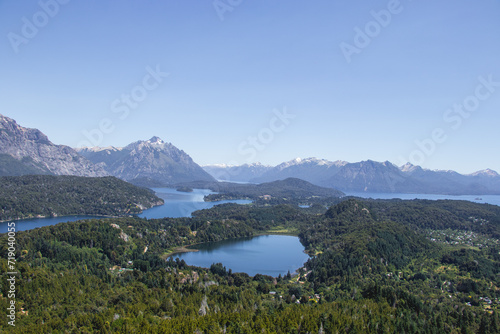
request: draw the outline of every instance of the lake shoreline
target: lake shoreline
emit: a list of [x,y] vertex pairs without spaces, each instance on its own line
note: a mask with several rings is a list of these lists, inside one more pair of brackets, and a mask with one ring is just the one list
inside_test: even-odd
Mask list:
[[112,215],[106,215],[86,213],[80,213],[68,214],[58,215],[56,214],[52,216],[38,215],[33,216],[29,217],[21,217],[10,219],[4,220],[0,220],[0,223],[5,223],[21,221],[34,219],[57,218],[69,217],[80,216],[88,216],[97,217],[94,219],[105,218],[112,218],[133,217],[137,217],[145,211],[153,208],[163,206],[165,203],[163,199],[161,200],[164,202],[155,202],[150,208],[141,207],[141,212],[134,214]]
[[191,244],[193,245],[188,245],[177,247],[172,250],[172,252],[166,253],[161,256],[164,259],[166,259],[171,256],[178,254],[186,253],[191,252],[199,252],[199,250],[197,249],[191,248],[187,248],[198,244]]
[[[87,218],[90,219],[111,218],[113,218],[134,217],[134,215],[128,216],[130,215],[120,216],[101,215],[85,214],[67,214],[59,216],[58,215],[52,216],[47,216],[39,215],[32,217],[17,218],[6,220],[0,220],[0,223],[6,223],[22,221],[29,220],[43,219],[58,218],[70,217],[81,216],[87,216],[96,217],[94,218]],[[84,220],[86,219],[81,219]]]
[[[203,244],[205,243],[195,243],[193,244],[192,244],[176,247],[170,252],[164,254],[161,256],[165,259],[171,256],[178,254],[193,252],[199,252],[199,249],[193,248],[189,248],[194,246]],[[249,237],[251,238],[260,236],[273,235],[282,235],[298,237],[298,233],[296,234],[291,233],[293,232],[264,232],[260,233],[256,233]],[[220,240],[222,241],[233,240],[237,240],[243,238],[249,238],[247,237],[241,237],[237,238],[232,238]],[[304,249],[304,253],[306,253]]]
[[249,237],[225,239],[216,242],[198,243],[170,249],[162,256],[163,260],[170,257],[182,259],[190,266],[209,269],[213,263],[222,263],[224,267],[231,269],[233,273],[245,273],[250,276],[254,276],[260,274],[276,277],[286,275],[287,271],[294,277],[299,274],[299,270],[310,257],[305,250],[304,247],[296,235],[286,235],[283,233],[262,233],[256,233]]

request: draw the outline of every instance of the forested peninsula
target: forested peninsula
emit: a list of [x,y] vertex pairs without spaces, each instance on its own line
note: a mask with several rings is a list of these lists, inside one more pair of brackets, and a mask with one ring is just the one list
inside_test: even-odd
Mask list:
[[138,187],[114,177],[90,177],[68,176],[38,175],[27,175],[23,176],[8,176],[0,177],[0,221],[39,217],[49,217],[69,215],[88,215],[121,216],[141,213],[145,209],[158,205],[162,205],[164,201],[148,189]]

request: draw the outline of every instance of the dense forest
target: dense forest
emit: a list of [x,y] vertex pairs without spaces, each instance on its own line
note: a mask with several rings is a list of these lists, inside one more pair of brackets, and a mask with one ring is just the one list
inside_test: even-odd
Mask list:
[[[113,218],[66,223],[18,233],[16,237],[16,267],[19,272],[16,299],[18,309],[16,327],[9,330],[19,333],[102,333],[125,332],[150,333],[494,333],[500,332],[499,304],[500,292],[500,247],[498,238],[500,207],[457,201],[381,201],[348,199],[322,212],[285,204],[265,207],[229,204],[195,212],[192,218],[165,219]],[[217,262],[207,269],[191,267],[181,260],[174,260],[167,256],[179,246],[273,232],[284,231],[298,236],[312,258],[294,275],[274,277],[236,273]],[[1,258],[0,263],[2,270],[0,308],[7,309],[7,259]],[[7,235],[1,238],[2,253],[7,254]],[[4,320],[0,326],[4,330],[9,327]]]
[[103,177],[97,178],[70,176],[36,175],[28,175],[24,176],[10,176],[0,177],[0,221],[45,216],[44,217],[79,214],[117,216],[140,213],[144,209],[163,204],[163,200],[154,195],[151,190],[138,187],[113,177]]

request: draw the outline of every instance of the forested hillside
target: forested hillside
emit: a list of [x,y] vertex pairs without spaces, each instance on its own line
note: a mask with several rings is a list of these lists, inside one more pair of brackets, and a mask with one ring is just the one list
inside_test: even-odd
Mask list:
[[[463,202],[435,201],[371,201],[347,200],[332,207],[323,215],[288,205],[257,207],[230,204],[196,212],[192,218],[146,220],[137,218],[112,218],[62,224],[18,233],[16,243],[17,269],[20,273],[17,292],[18,319],[11,331],[19,333],[67,332],[208,333],[498,333],[500,329],[499,309],[500,287],[500,246],[497,238],[499,207]],[[190,267],[183,261],[174,261],[165,257],[179,246],[259,234],[274,230],[285,230],[298,235],[312,257],[295,276],[287,275],[274,278],[263,275],[250,276],[229,270],[219,263],[206,269]],[[2,274],[0,307],[6,309],[6,277]],[[7,272],[7,259],[1,258],[2,273]],[[5,235],[0,238],[4,253],[7,245]]]
[[205,196],[205,201],[215,201],[237,199],[250,199],[259,204],[273,205],[286,203],[291,204],[295,204],[303,202],[310,203],[314,203],[319,201],[323,202],[326,200],[333,203],[337,199],[346,195],[338,190],[331,188],[326,188],[314,185],[306,181],[295,178],[286,178],[288,179],[259,184],[245,184],[226,182],[214,182],[210,183],[198,182],[183,183],[178,185],[185,188],[194,188],[209,189],[218,193]]
[[144,209],[163,204],[163,200],[157,197],[153,192],[148,189],[138,187],[113,177],[104,177],[96,178],[69,176],[31,175],[11,177],[0,177],[0,221],[24,218],[31,218],[37,216],[50,216],[73,215],[79,214],[116,216],[140,213]]

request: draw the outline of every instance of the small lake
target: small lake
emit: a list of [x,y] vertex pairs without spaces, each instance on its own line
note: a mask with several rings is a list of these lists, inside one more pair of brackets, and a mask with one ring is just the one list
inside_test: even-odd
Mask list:
[[[213,202],[203,202],[204,195],[213,194],[211,191],[202,189],[195,189],[191,192],[187,193],[183,192],[179,192],[175,189],[167,188],[153,188],[159,198],[163,198],[166,204],[146,210],[138,216],[144,218],[162,218],[167,217],[171,218],[186,217],[190,217],[192,212],[197,210],[210,208],[216,205],[228,203],[248,204],[252,202],[248,200],[233,200]],[[77,221],[77,220],[101,218],[101,217],[86,215],[79,215],[75,216],[65,216],[44,218],[28,219],[15,221],[16,225],[16,231],[23,231],[41,227],[54,225],[59,223]],[[0,233],[6,233],[8,230],[8,222],[4,222],[0,224]]]
[[473,202],[478,203],[484,203],[496,205],[500,206],[500,195],[448,195],[426,194],[418,194],[396,193],[383,193],[355,192],[351,192],[346,194],[348,196],[354,196],[363,198],[382,199],[397,199],[410,200],[417,199],[440,200],[464,200]]
[[214,263],[222,263],[227,269],[231,269],[234,272],[244,272],[252,276],[258,273],[275,277],[282,275],[286,275],[289,270],[292,273],[299,268],[309,259],[308,255],[304,253],[304,247],[300,242],[298,237],[282,235],[264,235],[253,237],[228,240],[212,243],[208,243],[192,246],[199,252],[192,252],[176,254],[172,257],[182,259],[189,265],[208,268]]

